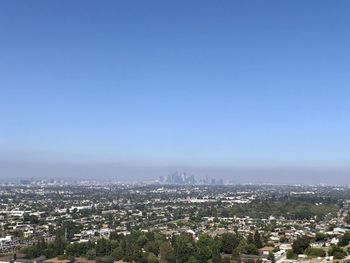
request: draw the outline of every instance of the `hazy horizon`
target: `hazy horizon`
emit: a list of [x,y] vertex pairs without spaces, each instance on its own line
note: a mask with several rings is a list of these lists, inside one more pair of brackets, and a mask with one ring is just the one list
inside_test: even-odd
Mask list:
[[61,179],[70,181],[77,180],[113,181],[128,182],[138,182],[150,180],[158,180],[160,176],[164,176],[177,172],[184,172],[189,175],[194,175],[198,180],[207,176],[212,178],[223,179],[227,182],[238,184],[247,183],[260,184],[265,183],[317,185],[315,184],[338,185],[350,185],[350,167],[300,167],[296,166],[282,167],[234,167],[188,166],[184,165],[170,166],[158,166],[150,165],[111,163],[81,162],[51,162],[6,160],[8,161],[0,161],[0,167],[2,174],[0,181],[7,182],[18,182],[22,179]]
[[199,177],[208,176],[246,183],[350,184],[350,48],[350,2],[346,1],[232,1],[215,2],[194,0],[182,2],[149,1],[145,2],[113,1],[1,1],[0,6],[0,180],[35,177],[60,178],[117,178],[121,180],[148,180],[180,170]]

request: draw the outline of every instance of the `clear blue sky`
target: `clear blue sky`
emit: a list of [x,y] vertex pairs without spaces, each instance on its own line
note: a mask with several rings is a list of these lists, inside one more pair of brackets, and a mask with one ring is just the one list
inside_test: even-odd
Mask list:
[[1,160],[19,162],[97,162],[120,163],[132,166],[261,167],[348,167],[350,157],[350,1],[202,1],[0,1],[0,144]]

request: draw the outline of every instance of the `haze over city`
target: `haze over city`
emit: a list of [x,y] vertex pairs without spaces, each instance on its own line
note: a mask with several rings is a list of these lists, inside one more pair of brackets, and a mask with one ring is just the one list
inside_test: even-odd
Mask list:
[[179,170],[201,177],[209,176],[239,183],[350,184],[350,88],[350,30],[349,1],[282,1],[196,1],[56,1],[1,1],[0,9],[0,180],[17,180],[22,178],[113,179],[124,181],[150,180]]

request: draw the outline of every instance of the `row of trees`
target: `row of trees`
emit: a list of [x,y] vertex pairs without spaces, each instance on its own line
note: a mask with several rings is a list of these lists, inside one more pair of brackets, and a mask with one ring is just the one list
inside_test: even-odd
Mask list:
[[[290,259],[295,259],[297,258],[299,254],[305,254],[310,257],[325,257],[326,255],[326,250],[322,248],[315,248],[310,246],[310,242],[311,240],[309,237],[305,236],[300,236],[302,237],[298,237],[293,243],[292,246],[292,250],[288,251],[287,254],[287,258]],[[345,233],[340,239],[338,246],[333,246],[328,249],[328,256],[332,256],[336,259],[342,259],[347,255],[347,251],[342,247],[348,245],[350,240],[350,233]],[[321,234],[317,235],[316,236],[316,240],[322,236]]]
[[331,214],[336,215],[338,208],[336,204],[323,204],[317,205],[309,201],[287,200],[283,200],[268,201],[265,200],[261,201],[255,201],[251,203],[247,204],[236,205],[230,208],[223,208],[218,210],[220,216],[224,216],[230,217],[235,215],[239,217],[247,216],[247,215],[253,218],[267,218],[271,215],[278,217],[282,216],[288,219],[297,220],[313,219],[320,220],[324,219],[326,215]]
[[[263,247],[264,244],[263,239],[258,231],[245,238],[237,233],[225,233],[219,236],[213,237],[206,234],[200,235],[199,239],[195,241],[192,235],[185,233],[178,235],[174,235],[171,239],[167,239],[164,235],[158,232],[150,232],[144,233],[139,231],[135,231],[126,236],[119,235],[111,232],[110,239],[100,239],[95,242],[77,243],[71,243],[66,240],[67,231],[57,231],[55,242],[47,243],[43,239],[34,245],[22,250],[28,258],[35,258],[43,255],[48,258],[52,258],[58,256],[63,256],[72,260],[76,257],[85,257],[92,260],[95,259],[102,262],[112,262],[115,260],[122,260],[127,262],[154,263],[158,262],[171,263],[193,262],[206,263],[210,261],[213,263],[219,263],[231,258],[238,260],[242,254],[258,255],[258,249]],[[311,257],[322,257],[326,256],[326,249],[310,247],[311,239],[306,236],[301,236],[294,241],[292,245],[292,250],[287,252],[287,258],[292,259],[297,258],[299,254],[305,254]],[[346,233],[340,239],[339,246],[333,246],[328,251],[328,256],[333,256],[337,259],[344,258],[347,254],[346,250],[342,247],[348,245],[350,241],[350,233]],[[315,240],[321,240],[325,238],[322,234],[317,234]],[[272,253],[268,258],[274,261]]]
[[206,234],[201,235],[198,241],[195,241],[192,235],[185,233],[179,235],[175,235],[169,240],[163,235],[157,232],[150,232],[146,233],[138,232],[132,232],[130,235],[122,236],[112,233],[109,239],[100,239],[95,242],[77,243],[67,243],[62,236],[58,235],[56,239],[53,243],[47,243],[42,240],[36,244],[22,250],[28,258],[33,258],[44,255],[48,258],[59,256],[63,256],[72,260],[77,257],[85,257],[91,260],[95,259],[100,262],[112,262],[115,260],[122,260],[128,262],[153,263],[159,262],[170,263],[196,262],[203,263],[210,261],[213,263],[220,263],[231,258],[239,259],[241,254],[253,254],[258,255],[258,249],[262,247],[263,243],[260,235],[258,231],[246,238],[236,233],[226,233],[220,236],[212,237]]

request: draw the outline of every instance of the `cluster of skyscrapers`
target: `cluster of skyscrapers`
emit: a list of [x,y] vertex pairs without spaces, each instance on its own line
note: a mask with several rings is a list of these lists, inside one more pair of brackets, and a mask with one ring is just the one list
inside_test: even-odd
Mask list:
[[174,173],[169,175],[161,176],[159,181],[163,184],[185,185],[223,185],[223,179],[218,179],[212,178],[207,176],[198,180],[196,179],[194,175],[188,175],[185,173],[176,172]]

